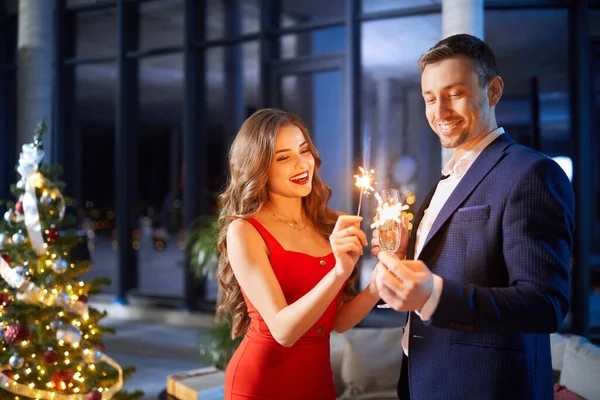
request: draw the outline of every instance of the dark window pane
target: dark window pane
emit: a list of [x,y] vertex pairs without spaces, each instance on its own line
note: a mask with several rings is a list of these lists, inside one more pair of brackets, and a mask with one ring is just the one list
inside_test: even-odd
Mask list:
[[241,6],[242,15],[241,19],[242,23],[242,28],[241,30],[242,34],[254,33],[260,30],[260,0],[242,0],[242,8]]
[[104,121],[113,121],[115,113],[116,79],[116,65],[112,63],[83,65],[77,66],[75,70],[76,80],[75,86],[76,88],[77,116],[81,122],[86,124],[91,123],[95,124]]
[[[226,2],[223,0],[208,0],[207,9],[206,40],[222,38],[228,36],[227,31],[227,19],[234,21],[236,17],[226,11]],[[239,34],[257,33],[260,29],[260,0],[238,0],[240,4],[240,14],[237,18],[240,22],[239,30]]]
[[[590,36],[595,40],[600,40],[600,9],[596,9],[594,10],[590,10],[589,23],[590,32]],[[600,8],[600,4],[599,2],[599,6]]]
[[5,6],[5,11],[7,15],[16,14],[17,14],[18,10],[18,0],[6,0],[4,4]]
[[93,4],[99,4],[109,2],[114,2],[114,0],[67,0],[67,7],[74,6],[84,5]]
[[16,64],[17,54],[18,30],[18,16],[15,12],[15,14],[6,15],[6,24],[5,31],[8,37],[5,39],[6,46],[5,50],[6,62],[9,64]]
[[183,41],[183,24],[184,17],[183,4],[183,0],[167,0],[163,1],[154,1],[140,4],[140,49],[156,48],[182,45]]
[[76,109],[73,113],[75,120],[75,135],[81,136],[81,171],[76,176],[77,185],[81,185],[81,192],[84,203],[80,208],[80,228],[88,238],[88,246],[94,267],[83,278],[89,280],[95,277],[108,277],[112,285],[102,288],[103,292],[116,294],[118,287],[118,253],[116,249],[115,211],[115,133],[116,63],[106,64],[85,65],[75,66],[75,83]]
[[182,116],[183,82],[183,58],[181,54],[170,55],[150,57],[141,59],[139,63],[139,74],[140,84],[139,88],[140,108],[140,121],[151,123],[166,124],[180,124]]
[[214,39],[223,38],[225,35],[225,22],[224,9],[225,11],[223,0],[208,0],[206,8],[206,30],[205,34],[207,40]]
[[117,56],[118,35],[117,30],[116,10],[112,8],[104,10],[77,13],[75,17],[76,41],[76,57],[81,58],[89,57],[112,56]]
[[[503,96],[497,108],[497,120],[514,139],[526,145],[533,145],[532,95],[533,97],[532,79],[537,80],[539,108],[540,140],[539,150],[552,157],[559,156],[573,157],[572,141],[570,135],[570,113],[568,27],[568,10],[530,10],[486,11],[485,37],[496,54],[499,72],[505,83]],[[516,37],[522,40],[509,40],[503,32],[512,31]],[[552,30],[548,30],[547,26],[553,26]]]
[[139,192],[136,207],[139,226],[139,290],[142,294],[175,297],[180,297],[184,294],[183,283],[183,228],[181,224],[182,206],[180,185],[182,168],[181,159],[181,133],[183,86],[183,56],[179,54],[151,57],[140,60],[139,67],[140,131],[138,161]]
[[260,53],[258,41],[250,41],[242,44],[243,63],[242,67],[243,71],[243,92],[245,115],[247,117],[249,116],[257,109],[260,102],[260,56],[259,58]]
[[282,27],[294,25],[300,25],[335,18],[343,18],[345,11],[345,0],[339,0],[317,1],[313,0],[309,1],[285,0],[281,0],[281,9],[280,24]]

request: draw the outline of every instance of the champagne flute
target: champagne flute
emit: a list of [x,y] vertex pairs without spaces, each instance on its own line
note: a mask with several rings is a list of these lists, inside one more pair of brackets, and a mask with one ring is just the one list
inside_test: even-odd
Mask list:
[[[379,244],[382,250],[392,254],[397,252],[401,242],[402,229],[400,219],[400,209],[402,205],[400,201],[399,189],[386,189],[380,191],[378,194],[380,198],[380,204],[377,210],[377,214],[376,219],[378,220],[377,229],[377,233]],[[389,304],[378,304],[377,308],[390,308]]]
[[401,207],[399,189],[386,189],[380,191],[379,194],[382,203],[378,209],[378,217],[379,223],[377,228],[378,234],[378,239],[381,249],[390,253],[393,254],[397,252],[400,245],[402,232],[401,227],[400,216],[397,210]]

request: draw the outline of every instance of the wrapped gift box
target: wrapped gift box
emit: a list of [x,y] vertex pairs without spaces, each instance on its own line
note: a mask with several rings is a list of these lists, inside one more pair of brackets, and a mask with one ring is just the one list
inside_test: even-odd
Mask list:
[[168,395],[179,400],[222,400],[224,395],[223,388],[225,374],[214,367],[206,367],[181,373],[172,374],[167,377],[167,391]]

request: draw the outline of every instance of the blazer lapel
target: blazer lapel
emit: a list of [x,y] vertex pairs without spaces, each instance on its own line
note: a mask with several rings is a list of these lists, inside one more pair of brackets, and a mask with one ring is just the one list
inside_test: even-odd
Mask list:
[[477,158],[465,174],[444,205],[433,223],[423,247],[424,250],[428,243],[446,222],[450,217],[472,192],[482,180],[500,160],[504,156],[506,148],[515,142],[507,136],[509,135],[503,134],[487,146]]

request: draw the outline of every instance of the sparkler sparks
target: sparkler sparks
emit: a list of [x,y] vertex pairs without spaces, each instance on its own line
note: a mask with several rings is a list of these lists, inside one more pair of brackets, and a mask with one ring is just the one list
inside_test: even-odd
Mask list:
[[401,203],[392,204],[388,202],[384,202],[379,194],[375,193],[375,198],[377,199],[378,205],[375,218],[371,228],[378,228],[388,223],[393,222],[400,224],[402,211],[406,210],[410,207]]
[[369,170],[366,170],[359,166],[359,168],[361,175],[354,175],[356,180],[355,185],[361,190],[360,193],[358,209],[357,216],[360,215],[363,194],[369,194],[375,190],[372,186],[373,182],[373,175],[375,171],[373,169]]

